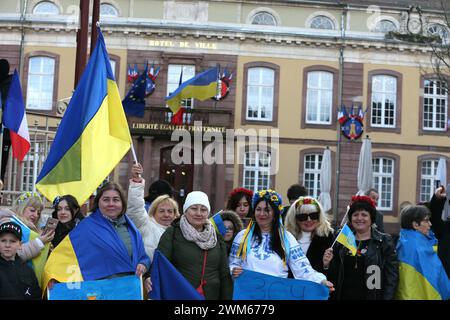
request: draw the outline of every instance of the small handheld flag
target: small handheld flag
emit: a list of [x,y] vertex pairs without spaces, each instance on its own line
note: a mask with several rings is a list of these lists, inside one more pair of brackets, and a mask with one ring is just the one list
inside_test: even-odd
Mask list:
[[340,243],[351,251],[352,255],[355,256],[357,252],[356,240],[354,235],[352,231],[349,226],[346,223],[339,233],[332,246],[333,248],[333,246],[336,241]]

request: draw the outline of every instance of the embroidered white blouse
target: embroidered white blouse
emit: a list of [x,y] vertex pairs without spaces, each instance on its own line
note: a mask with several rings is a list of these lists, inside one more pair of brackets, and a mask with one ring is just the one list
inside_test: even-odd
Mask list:
[[[236,256],[239,244],[246,230],[241,230],[236,236],[233,242],[229,258],[230,273],[236,267],[240,266],[244,269],[284,278],[288,278],[288,267],[283,265],[283,261],[278,254],[269,249],[269,242],[271,237],[270,233],[262,233],[262,239],[259,245],[254,236],[251,242],[251,250],[247,251],[247,256],[245,261],[240,257]],[[287,263],[293,274],[296,279],[309,280],[320,284],[323,280],[326,280],[326,276],[314,270],[311,266],[309,261],[303,252],[298,242],[292,234],[286,231],[286,236],[290,245],[290,251]]]

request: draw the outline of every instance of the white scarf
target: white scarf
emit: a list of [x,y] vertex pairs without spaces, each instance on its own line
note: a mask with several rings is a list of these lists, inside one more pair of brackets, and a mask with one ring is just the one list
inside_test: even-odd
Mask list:
[[213,249],[216,245],[217,241],[217,237],[216,232],[209,220],[207,220],[204,226],[204,230],[200,232],[198,231],[190,224],[185,215],[182,215],[180,221],[180,227],[183,235],[186,240],[196,243],[201,249],[206,250]]

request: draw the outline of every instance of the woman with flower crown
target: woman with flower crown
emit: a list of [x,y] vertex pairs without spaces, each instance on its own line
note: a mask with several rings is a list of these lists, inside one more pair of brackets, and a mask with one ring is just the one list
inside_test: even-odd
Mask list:
[[376,207],[374,202],[369,196],[353,196],[347,215],[348,224],[355,235],[357,251],[354,256],[349,249],[337,241],[333,247],[326,250],[323,258],[324,268],[328,270],[329,279],[336,285],[336,291],[330,298],[341,300],[393,300],[399,277],[397,253],[393,239],[389,234],[382,233],[372,226],[375,222],[376,216]]
[[254,216],[246,229],[238,233],[234,240],[229,258],[230,269],[233,277],[236,278],[242,273],[243,269],[254,271],[278,277],[287,278],[289,269],[292,271],[294,278],[307,280],[326,285],[332,292],[334,289],[332,283],[327,280],[325,275],[314,270],[311,266],[294,236],[284,228],[281,218],[281,212],[283,209],[281,196],[276,192],[270,189],[261,191],[254,193],[252,204],[255,209]]
[[323,272],[323,257],[325,250],[331,247],[334,239],[334,233],[321,205],[314,197],[304,196],[296,199],[289,209],[285,219],[286,229],[293,234],[299,243],[301,248],[310,262],[311,265],[316,271]]

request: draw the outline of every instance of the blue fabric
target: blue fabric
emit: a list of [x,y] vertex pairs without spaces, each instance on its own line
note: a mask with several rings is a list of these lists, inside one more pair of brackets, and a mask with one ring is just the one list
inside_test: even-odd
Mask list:
[[248,270],[244,270],[236,279],[234,282],[233,300],[327,300],[329,295],[329,289],[324,285],[310,281],[293,279],[282,278]]
[[125,98],[122,102],[124,109],[125,113],[130,116],[143,117],[145,110],[145,97],[153,92],[155,87],[154,83],[150,77],[148,76],[147,67],[146,67],[142,74],[135,80],[133,84]]
[[132,258],[128,253],[125,245],[109,221],[104,216],[97,210],[86,218],[82,220],[74,230],[68,233],[84,280],[95,280],[110,276],[115,274],[129,272],[134,273],[138,264],[143,264],[149,269],[150,263],[150,259],[145,251],[141,235],[136,227],[126,215],[125,216],[131,240],[133,250]]
[[437,240],[431,230],[428,237],[417,231],[408,229],[401,229],[399,240],[397,244],[398,258],[400,263],[405,263],[411,266],[427,280],[440,295],[443,300],[450,299],[450,281],[446,274],[442,264],[436,252],[432,248],[437,244]]
[[156,250],[153,259],[153,263],[151,272],[152,290],[149,297],[154,300],[204,300],[204,297],[199,294],[196,290],[183,276],[170,262],[159,250]]

